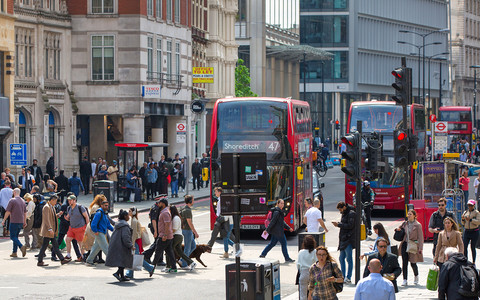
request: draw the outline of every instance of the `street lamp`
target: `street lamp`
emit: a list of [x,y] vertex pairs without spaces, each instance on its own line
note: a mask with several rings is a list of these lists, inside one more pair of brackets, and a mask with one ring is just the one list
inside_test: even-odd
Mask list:
[[[402,44],[410,45],[416,47],[418,51],[418,58],[419,56],[418,65],[419,74],[418,77],[418,98],[419,103],[421,103],[420,90],[420,67],[421,49],[427,47],[425,46],[443,44],[440,42],[434,42],[426,44],[421,45],[417,45],[409,42],[401,41],[397,41],[397,43]],[[423,101],[425,102],[425,76],[425,55],[423,58]]]
[[400,33],[411,33],[419,36],[422,38],[423,52],[423,99],[425,102],[425,47],[427,46],[425,43],[425,38],[430,35],[434,33],[450,32],[450,29],[446,28],[442,29],[431,31],[425,34],[421,34],[417,32],[408,30],[399,30]]
[[[432,108],[431,92],[430,85],[430,74],[431,60],[435,58],[436,57],[444,55],[449,55],[449,52],[445,52],[437,54],[428,57],[428,86],[429,104],[429,110],[433,109]],[[441,64],[440,66],[440,72],[441,70]],[[438,58],[441,59],[443,58]],[[444,57],[443,59],[445,59]],[[439,80],[441,81],[441,79]],[[440,83],[441,86],[441,82]],[[441,87],[440,88],[441,90]]]
[[474,110],[473,115],[474,123],[474,127],[477,128],[477,123],[476,114],[477,108],[476,95],[477,91],[476,84],[477,82],[476,71],[479,67],[480,69],[480,65],[473,65],[469,67],[474,69]]

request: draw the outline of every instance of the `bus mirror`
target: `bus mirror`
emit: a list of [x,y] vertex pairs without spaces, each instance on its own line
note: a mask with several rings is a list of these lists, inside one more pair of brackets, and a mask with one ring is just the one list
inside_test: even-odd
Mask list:
[[299,166],[297,166],[297,179],[299,180],[303,180],[303,167]]
[[202,181],[208,181],[209,177],[208,170],[208,168],[203,168],[202,171]]

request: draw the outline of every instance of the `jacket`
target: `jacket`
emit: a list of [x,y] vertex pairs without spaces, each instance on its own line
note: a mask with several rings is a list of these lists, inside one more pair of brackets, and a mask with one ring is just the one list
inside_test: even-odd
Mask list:
[[[34,184],[33,183],[33,182],[30,176],[26,176],[21,175],[18,177],[18,181],[17,183],[22,186],[21,190],[23,191],[27,191],[27,192],[31,191],[32,188]],[[25,184],[23,184],[23,178],[26,177],[25,182]]]
[[83,177],[90,177],[91,175],[91,165],[87,160],[86,162],[85,160],[80,163],[80,176]]
[[210,169],[210,159],[209,157],[205,157],[200,160],[200,165],[201,163],[202,168],[206,168]]
[[197,177],[201,175],[202,173],[202,165],[199,163],[193,163],[192,165],[191,172],[192,170],[192,175],[193,177]]
[[[472,211],[471,212],[467,209],[462,215],[462,217],[461,222],[464,227],[468,230],[468,229],[473,230],[477,229],[477,231],[480,224],[480,213],[479,211],[475,209]],[[465,216],[469,217],[469,220],[467,222],[464,218]]]
[[107,229],[113,231],[114,228],[111,225],[107,215],[103,210],[102,208],[99,208],[96,212],[93,219],[91,223],[91,229],[94,233],[99,232],[105,234],[107,233]]
[[[446,217],[451,217],[454,221],[455,219],[453,213],[451,212],[446,211],[445,215],[442,217],[439,212],[440,211],[435,211],[432,215],[430,220],[429,223],[429,228],[440,228],[440,230],[444,230],[444,226],[443,222]],[[433,242],[436,246],[438,237],[438,233],[434,233],[434,234]]]
[[454,247],[458,248],[459,252],[462,253],[464,252],[464,246],[461,233],[458,231],[452,230],[450,237],[448,239],[445,230],[444,230],[439,233],[435,255],[435,260],[441,263],[445,262],[446,258],[445,257],[445,251],[447,247]]
[[37,172],[35,177],[34,167],[36,167],[33,165],[28,168],[31,170],[31,174],[33,175],[35,179],[35,183],[36,185],[40,185],[40,184],[43,180],[43,173],[40,167],[40,166],[37,165]]
[[55,208],[48,203],[43,207],[42,212],[42,224],[40,228],[40,236],[41,236],[45,238],[54,238],[58,233],[58,222],[56,214]]
[[[405,234],[404,238],[401,243],[399,249],[402,249],[403,245],[406,241],[407,237],[408,236],[410,240],[417,241],[418,243],[418,250],[423,250],[424,237],[421,224],[417,221],[415,219],[414,224],[412,231],[407,234],[408,228],[407,221],[406,221],[400,226],[405,229]],[[416,254],[408,253],[409,261],[412,263],[423,262],[423,254],[418,251],[417,252]]]
[[[478,297],[469,298],[463,296],[458,293],[460,286],[460,269],[462,265],[472,264],[466,260],[468,259],[461,253],[455,253],[444,263],[442,267],[439,275],[438,288],[438,299],[443,300],[447,299],[450,300],[459,300],[478,299]],[[477,271],[477,280],[479,280],[478,273]],[[474,267],[475,271],[477,269]]]
[[133,217],[131,219],[132,237],[132,243],[135,243],[136,240],[142,238],[142,227],[140,222],[137,218]]
[[119,220],[115,225],[115,229],[111,235],[108,248],[108,252],[104,266],[115,267],[131,268],[133,263],[133,258],[132,249],[133,245],[132,240],[132,230],[126,220]]
[[76,197],[77,196],[78,196],[80,192],[80,188],[83,192],[84,188],[82,181],[77,177],[71,177],[68,179],[68,183],[70,187],[70,191],[74,193]]
[[126,178],[126,188],[134,189],[137,188],[137,181],[134,179],[132,179],[135,175],[130,172],[128,172]]
[[284,215],[283,211],[279,208],[275,206],[272,210],[272,217],[270,222],[267,228],[266,229],[267,232],[273,236],[280,237],[284,236],[284,229],[291,229],[288,225],[284,220]]
[[354,231],[355,223],[355,212],[353,207],[347,204],[347,208],[342,214],[341,220],[338,226],[340,228],[339,235],[339,243],[338,250],[342,250],[347,249],[348,245],[352,245],[352,248],[355,248],[355,235]]
[[65,195],[69,190],[69,183],[68,178],[63,175],[60,175],[56,177],[54,181],[58,184],[57,189],[58,191],[63,190],[65,191]]
[[157,181],[158,177],[157,171],[154,168],[150,169],[150,168],[146,170],[145,173],[147,180],[148,183],[155,183]]
[[34,215],[34,222],[32,227],[35,228],[41,228],[42,222],[42,217],[43,207],[44,207],[46,203],[45,201],[42,201],[38,203],[37,202],[35,207],[33,217]]
[[[395,276],[395,278],[392,282],[394,286],[395,293],[398,293],[398,288],[396,279],[399,277],[402,272],[402,270],[398,263],[398,259],[397,255],[393,254],[387,252],[383,259],[382,269],[380,273],[381,275],[393,273]],[[377,252],[369,256],[364,272],[363,277],[369,276],[370,272],[368,268],[369,263],[373,259],[378,259],[382,262],[381,255]]]

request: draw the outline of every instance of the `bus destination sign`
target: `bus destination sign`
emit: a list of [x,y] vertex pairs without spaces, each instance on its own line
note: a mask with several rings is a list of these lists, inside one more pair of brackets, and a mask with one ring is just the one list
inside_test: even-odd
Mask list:
[[256,152],[276,153],[280,153],[281,151],[280,143],[277,141],[223,141],[223,152],[227,153]]

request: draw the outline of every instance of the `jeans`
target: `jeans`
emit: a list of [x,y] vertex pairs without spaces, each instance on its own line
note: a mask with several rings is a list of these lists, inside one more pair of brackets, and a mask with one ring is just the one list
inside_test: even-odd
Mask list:
[[[144,269],[150,272],[154,269],[154,266],[148,263],[147,263],[144,259],[143,264]],[[132,270],[127,270],[125,277],[126,276],[132,278],[133,278],[134,274],[134,271]],[[139,249],[138,245],[135,245],[135,254],[139,254]]]
[[158,238],[156,247],[155,252],[155,257],[153,262],[151,263],[155,266],[157,265],[159,258],[159,253],[165,251],[166,256],[167,260],[167,268],[177,269],[176,268],[176,263],[173,251],[172,245],[173,239],[168,239],[165,241],[162,240],[162,238]]
[[50,238],[44,237],[43,240],[42,247],[41,245],[40,251],[38,257],[38,262],[43,262],[44,255],[47,248],[50,242],[51,242],[52,246],[52,252],[54,252],[60,260],[64,260],[64,257],[61,252],[60,252],[58,243],[56,238]]
[[[340,256],[339,258],[343,277],[348,279],[351,280],[353,267],[353,261],[352,252],[353,248],[351,244],[349,244],[346,248],[340,251]],[[346,277],[346,272],[345,259],[347,260],[348,266],[348,272]]]
[[472,254],[472,262],[475,263],[476,257],[476,247],[477,241],[479,237],[479,231],[477,230],[468,230],[468,229],[464,231],[463,239],[464,247],[464,254],[467,259],[468,259],[468,244],[470,243],[471,250]]
[[108,243],[106,238],[106,234],[100,233],[99,231],[98,235],[95,235],[95,240],[90,252],[90,253],[86,261],[87,263],[92,264],[95,258],[100,251],[100,250],[104,252],[106,257],[107,255],[108,257]]
[[467,207],[467,203],[469,199],[468,200],[469,195],[469,191],[467,190],[465,191],[464,189],[463,194],[464,192],[464,197],[465,207]]
[[174,180],[172,181],[171,182],[171,190],[172,196],[174,195],[178,196],[178,180]]
[[19,248],[23,247],[23,246],[18,238],[20,231],[23,227],[23,223],[10,223],[9,229],[10,233],[10,239],[12,240],[13,244],[13,251],[11,252],[16,253],[17,251],[17,247]]
[[[184,251],[185,255],[189,257],[190,254],[195,250],[196,246],[195,238],[192,230],[183,230],[182,228],[182,232],[184,239]],[[182,265],[183,267],[187,266],[186,262],[183,262]]]
[[232,224],[230,225],[229,226],[229,230],[227,234],[223,239],[224,247],[224,251],[227,252],[228,252],[228,245],[233,246],[234,244],[234,243],[231,239],[230,241],[230,236],[232,232],[233,226],[233,224]]
[[265,257],[268,253],[277,243],[278,242],[280,242],[282,250],[283,255],[286,261],[291,260],[291,258],[289,256],[287,249],[287,243],[286,238],[284,233],[282,236],[279,236],[271,235],[271,239],[270,243],[266,246],[264,250],[262,251],[261,256]]

